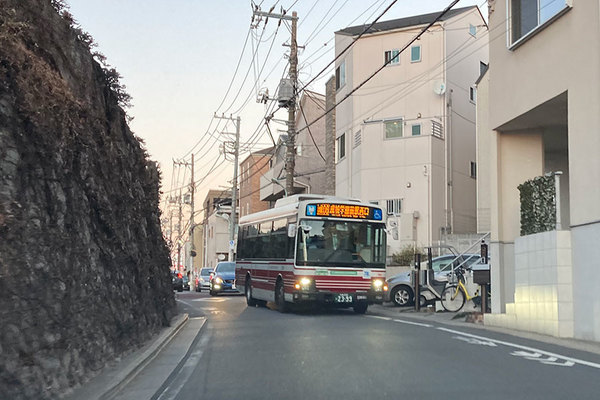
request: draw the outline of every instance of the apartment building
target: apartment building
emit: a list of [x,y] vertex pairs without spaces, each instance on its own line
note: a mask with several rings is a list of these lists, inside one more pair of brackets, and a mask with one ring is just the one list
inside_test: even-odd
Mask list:
[[[336,102],[340,101],[385,63],[390,63],[336,108],[336,195],[357,198],[379,204],[387,209],[389,227],[393,233],[388,236],[389,254],[407,245],[427,246],[434,243],[447,233],[470,233],[476,231],[475,96],[474,83],[488,62],[487,25],[478,8],[474,6],[451,10],[404,50],[410,41],[439,16],[439,12],[376,23],[336,61]],[[338,56],[367,26],[354,26],[335,32],[335,51]]]
[[[297,134],[295,139],[296,149],[294,177],[294,193],[287,194],[309,193],[322,194],[327,192],[326,175],[326,155],[325,118],[320,118],[325,110],[325,95],[306,90],[302,93],[296,113],[296,130]],[[287,134],[279,137],[269,171],[263,174],[260,179],[260,199],[274,205],[275,201],[285,196],[285,181],[286,177],[285,162]]]
[[[494,314],[486,315],[485,323],[538,332],[558,336],[600,341],[600,299],[597,294],[600,282],[600,138],[600,3],[596,1],[552,0],[499,0],[489,1],[490,51],[490,69],[478,85],[478,156],[480,164],[487,161],[485,177],[480,169],[478,194],[481,220],[491,228],[492,277],[492,305]],[[562,172],[556,186],[559,190],[556,227],[551,231],[521,236],[519,185],[533,177]]]

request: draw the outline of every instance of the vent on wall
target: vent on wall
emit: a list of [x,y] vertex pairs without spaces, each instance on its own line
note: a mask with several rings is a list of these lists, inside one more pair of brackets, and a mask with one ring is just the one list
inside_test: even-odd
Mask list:
[[354,141],[353,148],[360,146],[361,142],[361,132],[359,129],[354,135]]

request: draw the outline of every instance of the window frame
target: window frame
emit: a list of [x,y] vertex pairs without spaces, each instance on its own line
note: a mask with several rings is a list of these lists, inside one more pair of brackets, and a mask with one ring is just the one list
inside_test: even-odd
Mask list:
[[[387,64],[387,66],[393,66],[400,65],[400,56],[401,54],[399,49],[392,49],[390,50],[385,50],[384,53],[384,64]],[[396,54],[395,61],[390,61],[388,64],[388,60],[387,55],[389,52],[390,56],[389,60],[390,59],[394,58],[394,52],[396,52]]]
[[336,68],[336,90],[338,90],[342,88],[346,85],[346,67],[345,58]]
[[[383,121],[383,128],[384,140],[391,140],[403,138],[405,137],[404,130],[404,117],[401,117],[397,118],[387,119]],[[400,122],[401,130],[401,134],[400,136],[396,136],[388,137],[387,132],[387,124],[389,123],[393,123],[396,122]]]
[[336,163],[337,163],[343,160],[346,156],[346,147],[345,132],[344,132],[336,138],[336,143],[335,147],[336,155]]
[[[411,137],[415,137],[423,135],[422,134],[422,125],[421,123],[417,123],[415,124],[411,124]],[[419,128],[419,130],[418,134],[415,134],[414,132],[414,128],[417,127]]]
[[[411,46],[411,53],[410,55],[411,63],[417,63],[422,61],[422,47],[419,43],[418,45],[415,45]],[[413,56],[413,49],[417,49],[417,47],[419,51],[419,55],[418,59],[414,59]]]
[[540,23],[539,0],[537,0],[536,12],[537,16],[537,24],[527,32],[523,34],[517,39],[513,40],[514,27],[513,20],[513,2],[516,0],[506,0],[506,34],[507,48],[512,51],[514,50],[551,24],[567,12],[571,10],[572,6],[572,0],[563,0],[565,4],[563,8],[557,12],[545,21]]

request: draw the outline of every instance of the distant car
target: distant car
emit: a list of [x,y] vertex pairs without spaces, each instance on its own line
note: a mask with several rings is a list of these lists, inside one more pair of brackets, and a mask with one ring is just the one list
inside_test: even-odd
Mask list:
[[[408,306],[414,304],[414,296],[413,289],[411,285],[410,271],[393,276],[387,280],[388,286],[388,290],[384,295],[384,301],[392,302],[397,306]],[[456,255],[450,254],[436,257],[432,259],[432,268],[434,272],[435,279],[439,281],[447,281],[447,273],[451,272],[451,269],[459,266],[468,267],[481,259],[480,254],[465,254],[458,258]],[[426,262],[422,262],[422,269],[426,267]]]
[[182,290],[190,291],[190,287],[189,278],[185,275],[183,275],[182,280]]
[[172,284],[173,290],[177,290],[179,292],[183,291],[183,275],[180,273],[172,273]]
[[238,291],[235,285],[235,262],[219,262],[212,272],[210,282],[209,292],[213,297],[220,293],[230,292],[231,293],[237,293]]
[[196,278],[195,285],[195,289],[197,292],[201,292],[203,290],[201,289],[210,290],[210,277],[212,269],[208,268],[202,268],[199,275]]

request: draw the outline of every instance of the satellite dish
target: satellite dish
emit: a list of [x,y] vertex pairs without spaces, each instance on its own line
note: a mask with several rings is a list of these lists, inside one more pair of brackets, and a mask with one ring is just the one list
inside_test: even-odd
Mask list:
[[439,80],[438,80],[433,83],[433,91],[435,94],[442,95],[445,93],[446,89],[446,85],[443,81]]

